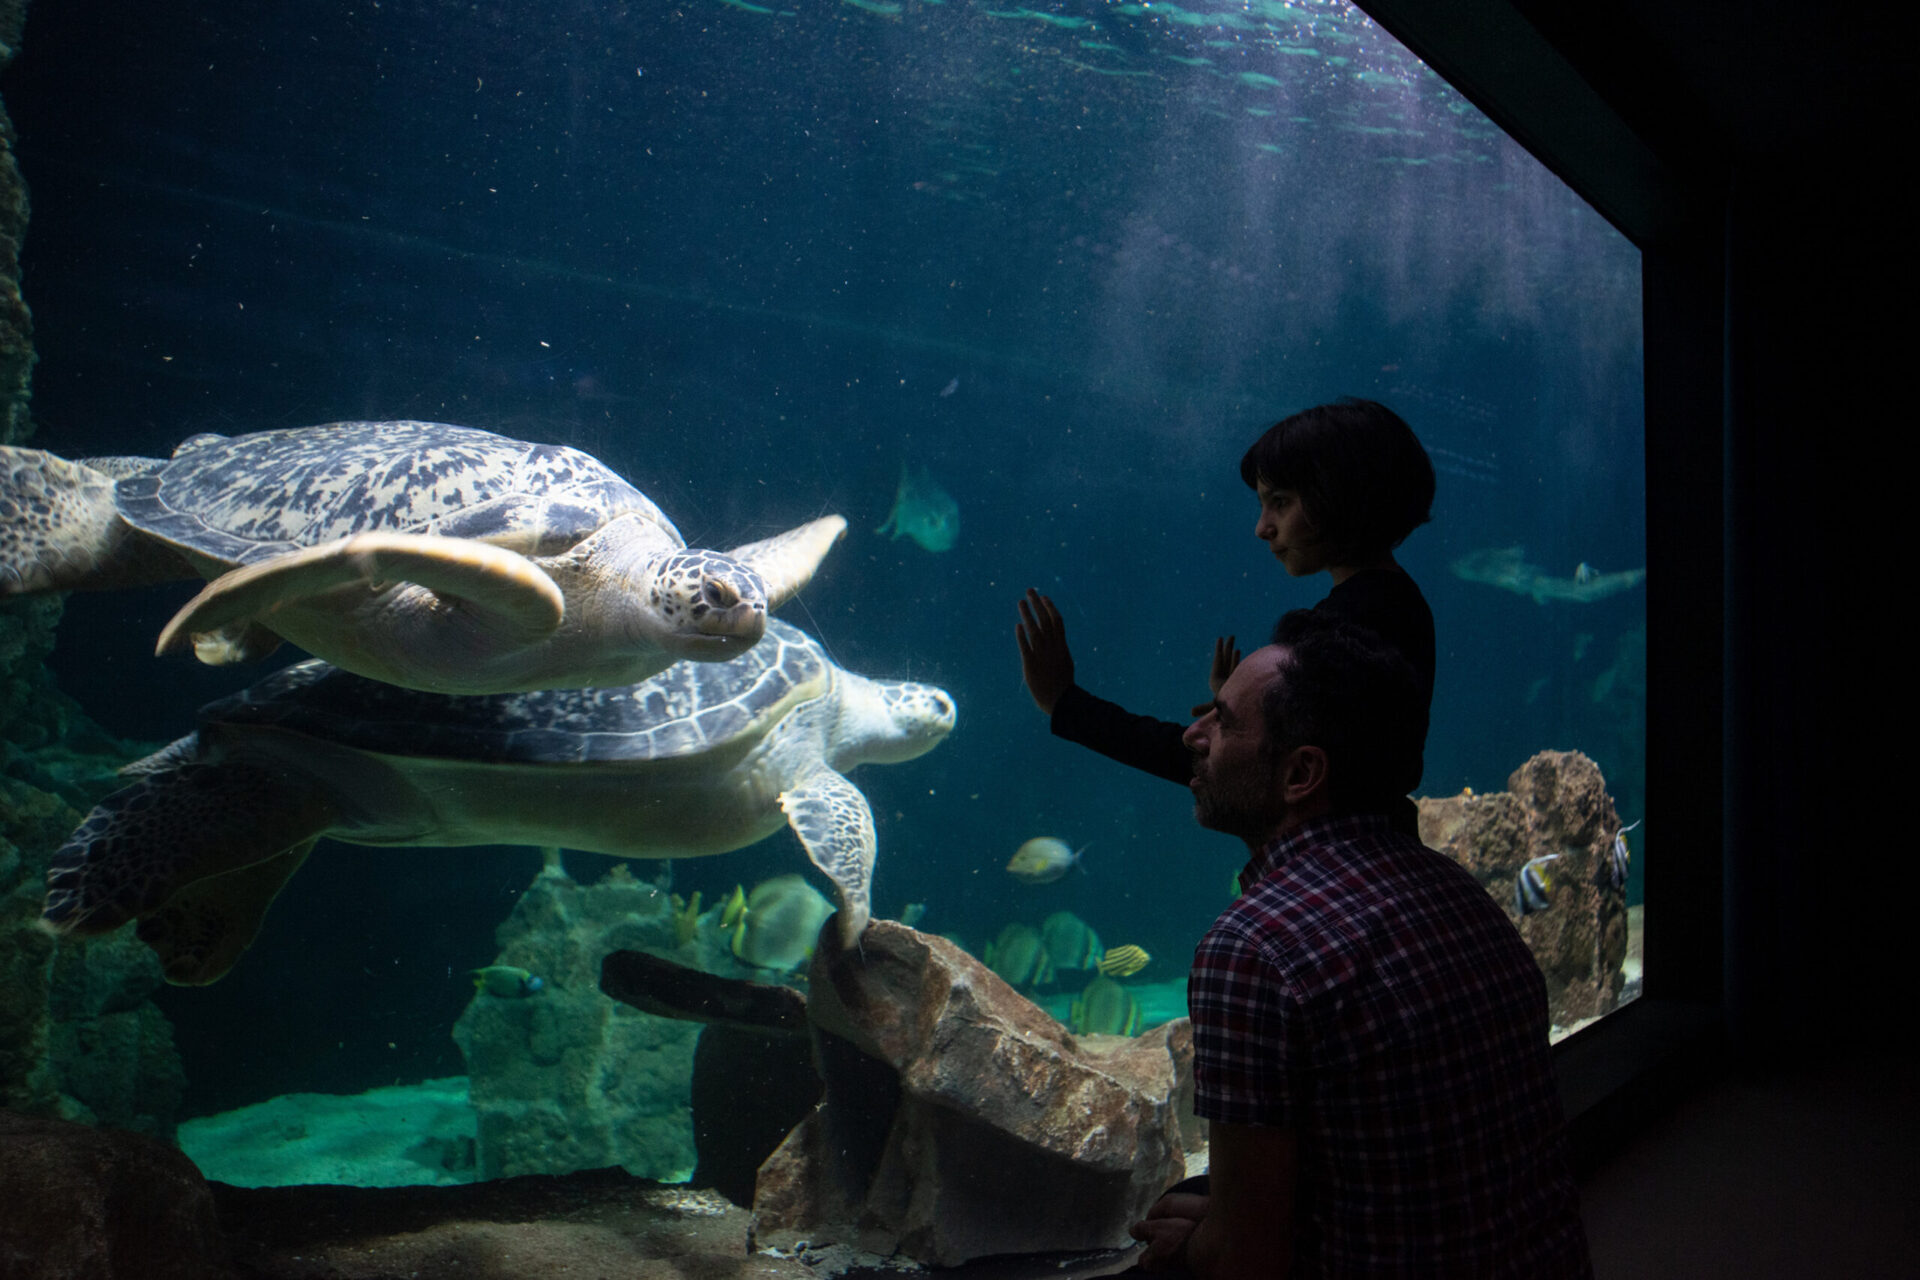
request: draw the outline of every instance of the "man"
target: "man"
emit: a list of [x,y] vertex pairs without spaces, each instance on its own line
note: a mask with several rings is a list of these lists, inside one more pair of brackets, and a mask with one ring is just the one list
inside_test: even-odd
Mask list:
[[1548,1052],[1546,987],[1536,964],[1501,908],[1466,871],[1393,828],[1389,815],[1421,747],[1423,695],[1409,666],[1369,633],[1306,610],[1283,617],[1272,645],[1247,656],[1187,734],[1197,821],[1245,840],[1251,856],[1238,898],[1198,945],[1188,990],[1195,1037],[1196,1111],[1210,1122],[1210,1181],[1205,1195],[1169,1193],[1133,1231],[1149,1244],[1140,1267],[1205,1277],[1462,1276],[1557,1280],[1591,1275]]

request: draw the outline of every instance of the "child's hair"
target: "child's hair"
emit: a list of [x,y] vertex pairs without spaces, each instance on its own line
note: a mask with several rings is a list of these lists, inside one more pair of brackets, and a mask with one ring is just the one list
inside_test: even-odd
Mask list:
[[1241,478],[1252,489],[1263,479],[1269,487],[1295,490],[1318,533],[1326,555],[1333,564],[1371,559],[1392,551],[1419,525],[1430,520],[1436,480],[1429,456],[1407,423],[1385,405],[1369,400],[1347,397],[1302,411],[1275,423],[1247,450],[1240,463]]

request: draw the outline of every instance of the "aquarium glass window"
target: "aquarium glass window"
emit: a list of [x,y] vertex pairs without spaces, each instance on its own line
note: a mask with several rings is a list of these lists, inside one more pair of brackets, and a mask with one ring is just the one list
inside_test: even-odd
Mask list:
[[[609,952],[636,950],[716,976],[801,988],[819,925],[839,900],[796,833],[858,854],[861,835],[822,833],[862,796],[872,815],[871,915],[954,941],[1076,1033],[1137,1034],[1184,1014],[1184,979],[1196,939],[1233,894],[1245,850],[1197,827],[1183,788],[1050,733],[1020,668],[1015,601],[1036,587],[1057,602],[1084,688],[1131,711],[1184,724],[1208,698],[1216,636],[1248,649],[1331,587],[1325,573],[1293,578],[1254,534],[1259,502],[1240,480],[1240,456],[1277,419],[1343,395],[1383,402],[1422,440],[1438,479],[1432,517],[1395,552],[1431,603],[1438,677],[1419,797],[1426,841],[1461,858],[1509,910],[1541,960],[1561,1034],[1636,992],[1645,810],[1646,598],[1640,253],[1508,136],[1358,10],[1336,1],[681,0],[680,2],[34,5],[2,89],[31,201],[21,290],[33,314],[32,435],[11,442],[66,457],[164,460],[201,432],[225,436],[335,422],[452,424],[585,453],[504,463],[447,441],[434,462],[378,471],[379,442],[417,428],[342,428],[334,474],[319,453],[100,465],[147,488],[138,536],[207,575],[268,555],[204,531],[265,525],[286,543],[274,554],[367,528],[419,532],[430,518],[455,548],[378,563],[499,590],[507,632],[555,607],[499,564],[570,545],[581,526],[626,521],[575,569],[567,616],[621,629],[592,595],[610,561],[693,547],[732,552],[765,569],[780,620],[742,664],[707,669],[651,699],[581,695],[528,729],[517,694],[428,709],[363,687],[276,712],[287,682],[208,712],[204,768],[311,737],[255,791],[182,820],[194,848],[229,841],[220,867],[285,878],[251,945],[180,914],[144,927],[180,971],[204,985],[166,985],[129,931],[119,1006],[145,1029],[120,1048],[137,1088],[73,1082],[94,1115],[172,1133],[212,1177],[236,1183],[451,1181],[618,1165],[680,1182],[697,1164],[695,1043],[731,1032],[652,1017],[602,995]],[[19,884],[122,778],[111,771],[191,732],[198,712],[306,656],[236,627],[153,651],[198,581],[13,600],[7,784],[59,807],[8,834]],[[505,638],[417,642],[435,663],[433,679],[483,681]],[[293,478],[328,491],[379,474],[325,538],[303,526]],[[309,618],[351,555],[261,581]],[[539,465],[590,477],[536,513],[512,505]],[[785,734],[763,794],[727,779],[738,754]],[[806,1054],[756,1058],[755,1097],[807,1071]],[[741,601],[709,583],[681,603],[717,617]],[[221,880],[188,904],[211,914],[240,883]],[[557,666],[577,684],[602,680],[591,656]],[[840,720],[813,724],[806,699],[835,698]],[[817,546],[754,547],[810,526]]]

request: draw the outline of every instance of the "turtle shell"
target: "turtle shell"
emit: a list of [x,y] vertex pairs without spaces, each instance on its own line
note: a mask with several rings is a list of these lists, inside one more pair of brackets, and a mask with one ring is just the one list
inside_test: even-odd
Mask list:
[[646,681],[626,686],[486,695],[444,695],[401,688],[349,674],[317,660],[296,664],[200,711],[201,728],[267,726],[389,756],[535,765],[630,762],[692,757],[747,737],[761,736],[795,707],[827,691],[832,669],[814,641],[788,623],[772,618],[763,639],[740,657],[723,663],[680,662]]
[[672,524],[646,496],[589,454],[568,447],[524,442],[471,428],[416,421],[338,423],[233,436],[201,435],[184,442],[169,461],[116,484],[115,503],[124,520],[151,536],[230,565],[250,563],[363,532],[388,531],[480,539],[528,554],[553,554],[581,540],[618,515],[631,511],[661,530],[671,548],[685,545]]

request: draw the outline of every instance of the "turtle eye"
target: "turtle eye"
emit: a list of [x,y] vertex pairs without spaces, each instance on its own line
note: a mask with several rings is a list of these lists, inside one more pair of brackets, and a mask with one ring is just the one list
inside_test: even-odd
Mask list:
[[739,602],[740,596],[737,590],[731,583],[719,578],[708,578],[702,587],[702,600],[714,608],[726,609],[731,607]]

